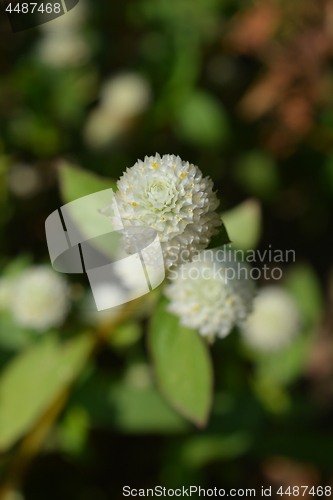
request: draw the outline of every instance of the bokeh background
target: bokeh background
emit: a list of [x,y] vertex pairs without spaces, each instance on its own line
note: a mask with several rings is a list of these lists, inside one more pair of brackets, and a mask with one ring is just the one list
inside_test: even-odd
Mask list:
[[[215,376],[214,404],[207,428],[200,430],[176,413],[159,394],[148,362],[145,335],[155,300],[154,295],[141,315],[137,312],[116,329],[116,333],[84,364],[71,391],[50,402],[16,434],[6,435],[8,422],[15,423],[36,397],[41,401],[48,388],[37,385],[23,397],[14,398],[28,389],[21,382],[35,372],[34,384],[44,376],[38,357],[8,381],[8,368],[28,350],[42,345],[48,335],[66,340],[89,328],[81,308],[88,284],[74,275],[70,278],[72,307],[65,324],[57,331],[38,333],[20,328],[4,314],[0,322],[0,394],[7,396],[0,401],[1,442],[0,470],[5,487],[3,497],[9,500],[103,500],[122,497],[122,487],[145,488],[160,485],[172,488],[191,485],[227,488],[273,487],[333,485],[333,273],[333,2],[329,0],[144,0],[116,2],[82,0],[69,14],[39,27],[13,34],[1,3],[0,14],[0,258],[2,278],[34,264],[49,264],[44,226],[46,217],[66,201],[59,184],[59,171],[64,161],[96,174],[117,180],[124,170],[146,155],[173,153],[193,163],[214,180],[228,230],[236,223],[232,240],[249,229],[249,239],[238,244],[244,248],[295,250],[296,262],[282,263],[283,277],[278,284],[293,294],[302,315],[300,336],[279,353],[266,354],[246,350],[236,332],[211,346]],[[12,414],[1,408],[9,393],[13,395]],[[234,208],[245,202],[240,219]],[[262,278],[257,287],[267,285]]]

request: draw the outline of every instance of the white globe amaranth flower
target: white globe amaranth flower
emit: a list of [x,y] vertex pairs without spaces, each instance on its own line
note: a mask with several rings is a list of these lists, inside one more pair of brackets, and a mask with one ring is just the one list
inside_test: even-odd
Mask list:
[[213,189],[213,183],[208,176],[204,178],[201,172],[197,166],[181,160],[179,156],[155,154],[155,156],[145,157],[144,161],[139,160],[133,167],[127,169],[117,184],[118,188],[115,197],[124,226],[147,226],[157,230],[162,248],[166,268],[190,260],[197,251],[206,248],[212,236],[218,233],[217,227],[221,225],[221,218],[216,212],[219,202]]
[[254,302],[254,310],[249,316],[241,332],[244,342],[250,347],[256,350],[268,352],[280,350],[290,344],[298,333],[301,321],[300,311],[292,296],[279,285],[263,287],[259,292]]
[[0,279],[0,311],[5,311],[9,310],[12,301],[14,286],[14,282],[13,278],[4,277]]
[[42,331],[54,327],[62,326],[70,306],[69,287],[65,279],[60,275],[47,266],[42,266],[33,267],[25,271],[17,281],[15,287],[11,305],[11,309],[14,319],[20,326]]
[[249,275],[249,269],[246,264],[232,261],[218,261],[218,252],[209,250],[201,253],[198,259],[170,271],[170,277],[171,283],[165,288],[165,295],[171,300],[167,310],[179,317],[182,325],[198,330],[201,335],[213,340],[215,336],[222,338],[228,335],[234,326],[243,326],[247,316],[251,312],[255,290],[254,282]]

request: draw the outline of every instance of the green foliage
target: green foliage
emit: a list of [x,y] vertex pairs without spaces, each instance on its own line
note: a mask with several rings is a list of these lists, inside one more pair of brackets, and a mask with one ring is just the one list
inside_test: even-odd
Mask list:
[[186,441],[182,449],[181,459],[186,466],[194,469],[198,469],[218,460],[228,460],[236,458],[242,455],[248,450],[251,445],[251,439],[249,434],[245,432],[239,432],[228,435],[215,434],[210,434],[199,436],[194,436]]
[[109,411],[112,416],[111,419],[115,427],[124,432],[135,433],[177,433],[189,430],[189,427],[185,420],[167,405],[156,389],[149,387],[136,388],[125,384],[119,384],[112,387],[108,395]]
[[219,101],[203,91],[196,91],[186,97],[178,106],[177,116],[178,132],[180,136],[191,144],[200,147],[223,146],[228,136],[228,124],[226,115]]
[[97,223],[101,234],[106,236],[93,239],[95,246],[108,255],[115,256],[119,245],[119,236],[117,232],[112,234],[113,228],[111,220],[97,211],[103,209],[112,202],[113,196],[109,189],[116,191],[116,184],[113,180],[101,177],[88,171],[78,168],[66,163],[58,166],[61,192],[64,203],[68,203],[84,197],[98,192],[98,198],[89,198],[81,201],[78,206],[71,206],[70,211],[70,215],[77,227],[89,240],[96,232]]
[[237,249],[248,250],[255,249],[259,242],[262,230],[262,221],[261,206],[258,200],[252,199],[248,199],[241,204],[229,211],[222,214],[222,218],[230,236],[232,242]]
[[275,159],[267,154],[259,150],[254,150],[239,158],[234,173],[235,177],[247,193],[257,196],[264,200],[271,200],[273,195],[275,195],[279,187],[279,176]]
[[231,242],[228,235],[228,234],[225,226],[223,222],[222,225],[218,228],[219,230],[219,234],[212,237],[207,249],[212,249],[223,246]]
[[86,362],[92,348],[92,337],[88,334],[84,334],[61,346],[54,336],[50,335],[18,356],[4,368],[0,380],[0,451],[5,451],[34,426],[44,413],[62,392],[67,387],[75,380]]
[[111,179],[101,177],[87,170],[81,169],[68,163],[64,163],[59,166],[59,179],[62,197],[65,204],[88,195],[111,188],[116,192],[116,183]]
[[[181,433],[192,430],[190,424],[167,404],[159,392],[153,385],[148,373],[141,372],[134,363],[129,368],[123,380],[117,383],[111,375],[96,373],[83,384],[74,395],[74,404],[86,410],[92,420],[92,426],[98,428],[115,429],[123,433],[144,434],[166,434]],[[145,364],[139,368],[146,368]]]
[[303,317],[308,325],[316,326],[321,317],[323,308],[323,300],[321,288],[318,278],[312,267],[309,265],[304,263],[294,265],[290,270],[286,278],[286,286],[297,302]]
[[180,325],[177,317],[167,312],[166,307],[167,303],[164,299],[158,306],[151,319],[149,338],[149,348],[158,386],[166,399],[176,410],[200,427],[204,426],[207,422],[211,406],[213,385],[212,379],[213,375],[209,353],[206,345],[196,332]]

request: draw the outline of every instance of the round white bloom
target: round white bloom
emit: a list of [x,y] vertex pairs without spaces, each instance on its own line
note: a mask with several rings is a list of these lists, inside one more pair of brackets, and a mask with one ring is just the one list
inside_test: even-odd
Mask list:
[[116,116],[111,114],[104,107],[96,107],[90,114],[87,120],[84,130],[84,138],[89,147],[99,149],[111,144],[115,142],[126,131],[126,127],[123,121]]
[[289,344],[298,333],[300,324],[300,313],[297,305],[291,295],[280,286],[275,285],[265,287],[261,289],[254,301],[254,310],[248,318],[241,332],[245,342],[252,348],[266,352],[279,350]]
[[63,323],[70,306],[69,293],[69,288],[63,277],[46,266],[37,266],[26,270],[18,280],[15,286],[11,307],[14,318],[19,325],[37,330],[45,330],[54,327],[59,326]]
[[207,177],[203,178],[201,172],[197,166],[181,160],[179,156],[155,154],[157,156],[145,157],[144,161],[139,161],[132,167],[127,169],[117,184],[118,190],[115,197],[124,226],[146,226],[156,230],[160,238],[166,267],[186,261],[192,258],[195,251],[204,249],[210,241],[211,236],[218,233],[217,227],[221,224],[221,219],[215,211],[219,204],[216,195],[213,191],[213,182]]
[[5,311],[9,309],[12,301],[14,282],[12,278],[8,278],[6,277],[0,279],[0,311]]
[[137,116],[145,111],[149,105],[151,98],[151,88],[149,82],[141,76],[135,73],[124,73],[116,76],[106,81],[101,89],[100,104],[89,115],[84,131],[84,136],[87,143],[90,147],[99,149],[110,145],[115,142],[130,129],[132,122]]
[[244,263],[232,262],[219,262],[216,257],[216,252],[207,251],[200,253],[200,259],[181,266],[171,271],[170,276],[171,283],[166,287],[165,294],[171,301],[168,307],[169,311],[180,317],[181,323],[185,326],[199,330],[200,334],[212,339],[216,336],[222,338],[229,334],[235,325],[242,326],[248,314],[252,311],[252,307],[255,289],[253,281],[249,276],[249,269]]
[[86,63],[90,56],[90,49],[88,45],[81,35],[74,32],[54,33],[50,32],[40,39],[39,43],[36,48],[37,54],[42,62],[53,67],[64,67],[79,66]]
[[102,88],[101,93],[101,106],[110,113],[118,117],[125,118],[130,118],[139,114],[145,111],[150,103],[151,95],[151,90],[150,85],[147,80],[138,74],[134,73],[124,73],[116,76],[107,81]]

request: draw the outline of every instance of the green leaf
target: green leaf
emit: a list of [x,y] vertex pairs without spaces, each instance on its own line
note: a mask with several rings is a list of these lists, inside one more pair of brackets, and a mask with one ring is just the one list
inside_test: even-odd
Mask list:
[[115,180],[98,176],[96,174],[72,165],[68,163],[62,163],[59,167],[59,178],[62,198],[65,204],[80,198],[103,190],[112,188],[115,192],[117,188]]
[[222,226],[220,226],[219,230],[219,234],[212,237],[207,249],[212,249],[223,246],[229,243],[231,243],[231,241],[228,235],[225,225],[222,222]]
[[16,350],[21,349],[25,347],[31,343],[35,337],[35,335],[28,331],[23,329],[19,326],[16,323],[8,312],[0,312],[0,346],[6,350]]
[[189,424],[171,408],[166,403],[157,390],[153,387],[135,388],[122,383],[113,386],[108,395],[109,410],[111,415],[114,415],[112,422],[117,428],[125,432],[136,433],[169,433],[182,432],[188,430]]
[[221,102],[208,93],[203,91],[196,91],[187,96],[183,102],[179,103],[177,115],[178,127],[179,135],[189,142],[197,146],[206,146],[210,147],[224,145],[228,136],[228,123],[227,116],[222,106]]
[[55,336],[50,335],[44,340],[22,353],[6,366],[0,379],[0,451],[5,451],[33,427],[38,420],[65,388],[75,380],[86,362],[91,351],[93,339],[89,334],[83,334],[62,346],[58,344]]
[[132,368],[131,364],[124,380],[115,382],[114,374],[98,371],[77,388],[73,396],[74,404],[81,407],[87,411],[94,427],[102,427],[114,429],[127,433],[161,434],[180,433],[191,429],[190,424],[167,404],[148,376],[146,381],[132,373],[133,377],[127,377]]
[[271,200],[274,195],[277,191],[279,187],[279,174],[275,159],[267,154],[259,150],[254,150],[240,157],[234,171],[234,175],[238,181],[247,192],[253,196],[258,196],[264,200]]
[[323,297],[320,284],[316,274],[310,265],[304,264],[293,265],[286,278],[285,284],[289,291],[293,296],[297,302],[301,310],[303,317],[312,324],[317,322],[319,320],[323,310]]
[[33,260],[31,255],[27,254],[23,254],[16,257],[17,258],[11,260],[5,267],[2,272],[2,276],[8,277],[10,278],[14,278],[18,276],[30,266],[32,265]]
[[181,451],[181,460],[187,467],[197,469],[201,468],[219,460],[228,460],[237,458],[247,452],[251,445],[251,437],[249,433],[242,431],[227,435],[213,434],[191,436],[184,444]]
[[70,216],[83,235],[90,239],[92,234],[96,234],[96,224],[100,230],[100,234],[104,235],[92,240],[93,245],[107,255],[112,256],[116,256],[120,243],[119,234],[113,230],[112,222],[105,216],[100,214],[96,217],[98,210],[102,209],[112,202],[112,193],[106,190],[112,189],[114,193],[117,189],[115,181],[108,178],[104,178],[85,170],[71,165],[67,163],[63,163],[59,168],[59,176],[61,193],[63,200],[66,204],[89,195],[99,192],[98,199],[94,198],[87,198],[80,206],[70,207]]
[[261,206],[259,201],[255,199],[249,199],[244,202],[233,209],[222,214],[222,218],[227,229],[231,240],[236,248],[244,250],[248,250],[255,249],[259,242],[262,230],[262,219]]
[[168,313],[166,309],[167,301],[163,300],[156,309],[151,321],[149,335],[149,348],[158,385],[162,393],[171,406],[188,419],[200,427],[206,426],[212,402],[213,378],[213,372],[211,360],[207,346],[203,340],[196,331],[181,326],[177,317]]

